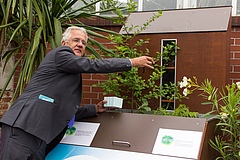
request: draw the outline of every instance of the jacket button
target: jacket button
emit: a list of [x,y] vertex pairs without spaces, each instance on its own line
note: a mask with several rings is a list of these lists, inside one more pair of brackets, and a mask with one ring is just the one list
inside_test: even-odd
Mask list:
[[76,109],[79,109],[81,107],[78,105],[77,104]]
[[67,122],[66,120],[67,124],[71,121],[67,120]]

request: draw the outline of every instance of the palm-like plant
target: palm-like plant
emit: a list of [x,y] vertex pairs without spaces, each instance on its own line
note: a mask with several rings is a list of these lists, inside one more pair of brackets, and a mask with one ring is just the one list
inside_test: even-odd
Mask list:
[[[85,0],[80,1],[82,5],[78,8],[74,10],[74,5],[80,0],[2,0],[0,3],[1,7],[0,12],[0,18],[1,22],[0,27],[0,40],[1,46],[6,46],[1,48],[2,59],[5,59],[5,63],[3,69],[4,70],[10,58],[14,56],[22,50],[25,51],[16,62],[1,92],[0,97],[1,98],[15,72],[18,66],[21,66],[21,69],[12,100],[14,100],[17,96],[23,92],[25,86],[28,82],[44,57],[47,51],[47,47],[55,48],[61,45],[62,30],[67,27],[73,24],[77,26],[81,26],[86,28],[89,34],[95,36],[102,38],[108,38],[96,32],[99,31],[111,34],[116,34],[115,32],[99,28],[86,25],[79,20],[82,18],[96,18],[96,17],[113,20],[119,18],[118,16],[112,17],[102,15],[101,13],[117,12],[122,19],[121,10],[131,8],[131,10],[134,3],[128,3],[132,5],[122,7],[121,8],[117,0],[87,0],[88,4]],[[90,35],[89,39],[89,44],[86,50],[98,58],[100,58],[100,54],[94,49],[96,45],[101,51],[110,51],[94,39],[92,39]],[[95,11],[95,5],[100,2],[105,4],[99,11]],[[27,41],[29,44],[25,45]],[[7,47],[11,45],[11,47]]]

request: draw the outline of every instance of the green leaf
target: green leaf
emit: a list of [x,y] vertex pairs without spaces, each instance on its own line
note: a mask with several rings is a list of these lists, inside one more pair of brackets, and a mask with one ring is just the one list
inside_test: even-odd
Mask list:
[[19,59],[15,64],[12,70],[9,75],[9,76],[6,81],[1,91],[0,96],[1,97],[2,97],[4,93],[12,78],[14,74],[14,73],[18,66],[21,61],[22,58],[19,58]]
[[54,16],[54,23],[55,37],[55,43],[57,47],[61,46],[62,32],[61,22],[56,18]]
[[23,22],[19,24],[19,26],[15,29],[10,38],[8,46],[9,44],[10,46],[10,43],[13,39],[14,37],[17,33],[20,28],[27,23],[27,20],[23,21]]
[[97,50],[93,50],[95,49],[89,46],[88,47],[87,45],[86,50],[91,53],[97,58],[101,59],[102,57],[98,54],[99,53],[95,51]]
[[30,54],[34,54],[32,53],[38,48],[40,40],[39,37],[41,37],[42,29],[43,31],[42,27],[39,27],[35,34],[33,42],[33,45],[30,47],[32,47],[30,53]]

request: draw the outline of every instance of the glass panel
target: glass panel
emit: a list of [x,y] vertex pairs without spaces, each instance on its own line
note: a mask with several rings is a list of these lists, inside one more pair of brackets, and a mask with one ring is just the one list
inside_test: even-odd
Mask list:
[[236,10],[237,13],[235,14],[240,15],[240,0],[237,0],[237,8],[236,6],[237,10],[236,8],[237,12]]
[[[123,7],[127,7],[127,4],[129,0],[119,0],[117,1],[113,1],[110,3],[109,4],[106,0],[105,2],[101,2],[100,6],[100,10],[105,10],[113,8]],[[114,11],[108,11],[110,12],[106,12],[100,13],[103,15],[113,15],[115,14]],[[127,12],[127,11],[122,10],[123,15],[128,13]]]
[[127,0],[117,0],[121,3],[127,3],[129,1]]
[[141,0],[133,0],[133,2],[136,2],[136,7],[135,11],[138,11],[139,1]]
[[[82,1],[78,0],[72,7],[73,10],[75,10],[83,7],[89,4],[90,3],[94,2],[94,0],[80,0]],[[90,12],[94,12],[96,10],[96,6],[94,5],[93,5],[89,6],[89,7],[82,10],[80,11],[82,12],[86,11]]]
[[232,5],[232,0],[197,0],[197,7],[208,7],[223,6],[228,6]]
[[143,0],[143,11],[158,10],[176,9],[177,7],[177,0]]
[[[95,5],[91,5],[91,6],[83,10],[80,11],[82,12],[86,11],[91,12],[99,11],[110,9],[115,7],[126,6],[127,6],[127,2],[130,0],[120,0],[116,1],[113,1],[110,3],[106,1],[100,3],[100,7],[98,8],[96,8],[96,3]],[[78,9],[96,1],[97,0],[78,0],[74,5],[72,8],[74,10]],[[107,12],[104,12],[99,14],[108,15],[112,15],[116,14],[111,11]],[[122,11],[123,13],[124,15],[124,11]],[[137,1],[139,0],[135,0]]]

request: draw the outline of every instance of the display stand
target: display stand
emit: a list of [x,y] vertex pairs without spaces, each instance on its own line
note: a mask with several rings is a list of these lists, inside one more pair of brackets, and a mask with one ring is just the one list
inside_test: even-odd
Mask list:
[[[205,159],[214,159],[209,147],[208,142],[209,138],[213,138],[214,134],[214,120],[209,121],[204,118],[188,118],[180,117],[164,116],[145,114],[121,113],[109,112],[100,114],[96,117],[84,119],[83,122],[100,123],[100,125],[95,136],[94,137],[90,147],[73,145],[59,144],[48,156],[45,160],[50,160],[61,153],[64,155],[60,155],[66,159],[69,154],[74,152],[74,155],[81,155],[86,154],[86,152],[82,153],[81,150],[86,150],[87,148],[90,150],[98,150],[101,154],[106,152],[104,160],[107,160],[108,155],[114,156],[114,153],[117,159],[118,155],[123,155],[127,153],[131,156],[135,157],[154,156],[150,158],[157,157],[161,160],[161,157],[178,160],[181,159],[197,159],[201,160]],[[176,156],[173,152],[172,155],[156,154],[152,154],[154,146],[159,133],[160,133],[160,129],[166,129],[170,133],[174,131],[186,133],[190,131],[194,133],[201,133],[200,143],[199,147],[195,151],[197,155],[197,158],[190,158],[188,157]],[[135,160],[139,160],[142,158],[138,158]],[[185,138],[184,133],[182,138]],[[100,155],[98,153],[95,157]],[[66,151],[63,153],[62,151]]]

